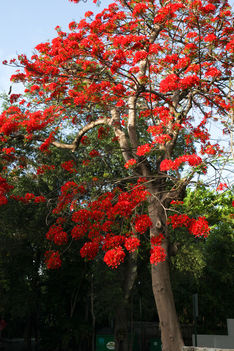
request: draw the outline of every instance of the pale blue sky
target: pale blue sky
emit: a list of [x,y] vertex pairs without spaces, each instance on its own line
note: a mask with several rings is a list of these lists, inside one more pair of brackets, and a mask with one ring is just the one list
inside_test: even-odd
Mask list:
[[[57,25],[61,26],[64,31],[68,31],[68,24],[73,20],[77,21],[83,17],[85,12],[90,10],[97,14],[103,8],[108,6],[111,0],[101,0],[100,8],[90,0],[85,3],[81,0],[79,4],[74,4],[67,0],[12,0],[8,1],[0,0],[0,87],[0,93],[4,91],[8,92],[10,84],[9,77],[15,72],[14,68],[10,68],[1,64],[4,59],[8,60],[15,57],[19,54],[25,53],[30,56],[34,47],[38,44],[56,36],[56,32],[54,29]],[[14,85],[13,90],[14,93],[20,88]]]

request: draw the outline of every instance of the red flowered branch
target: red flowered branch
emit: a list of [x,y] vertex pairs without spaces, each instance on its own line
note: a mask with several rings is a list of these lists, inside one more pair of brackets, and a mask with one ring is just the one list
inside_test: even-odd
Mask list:
[[[24,171],[24,162],[16,153],[18,139],[39,148],[45,158],[53,147],[76,152],[79,147],[86,148],[87,157],[78,162],[73,159],[61,162],[61,168],[71,176],[78,175],[81,167],[90,167],[106,156],[100,145],[112,135],[112,142],[122,155],[124,171],[128,175],[137,178],[146,176],[145,186],[137,184],[127,191],[113,190],[81,206],[81,200],[87,192],[86,184],[78,184],[73,178],[62,185],[53,216],[60,216],[45,234],[52,245],[64,246],[72,239],[85,241],[81,251],[82,258],[93,259],[102,251],[106,263],[111,267],[117,267],[124,259],[127,252],[134,252],[140,245],[142,235],[151,231],[151,264],[165,261],[168,241],[166,234],[166,215],[156,223],[153,216],[146,210],[153,197],[158,200],[158,208],[169,209],[168,204],[173,198],[176,202],[196,171],[206,173],[208,165],[224,153],[220,145],[210,141],[209,123],[220,119],[225,133],[231,132],[230,116],[233,102],[230,91],[231,61],[234,45],[230,8],[227,2],[213,1],[174,1],[157,3],[146,0],[142,2],[121,0],[110,5],[96,16],[89,10],[80,22],[71,21],[68,33],[57,27],[57,37],[50,42],[42,43],[36,46],[35,53],[30,59],[24,55],[3,64],[15,65],[18,70],[11,78],[12,82],[21,82],[25,84],[25,95],[13,94],[9,95],[10,105],[0,114],[0,136],[3,170],[0,179],[0,204],[6,204],[12,188],[6,175],[18,161],[18,169]],[[205,237],[210,233],[206,218],[191,219],[185,214],[170,216],[170,223],[174,229],[185,226],[192,235]],[[21,195],[10,195],[13,199],[29,204],[47,201],[44,196],[28,193]],[[50,250],[46,254],[47,265],[51,268],[58,268],[61,263],[59,251]],[[35,172],[38,177],[55,171],[55,166],[48,163],[37,165]],[[64,215],[66,211],[74,226],[68,233],[65,229],[66,219]],[[66,143],[68,127],[77,134],[71,143]],[[227,189],[227,183],[221,183],[215,187],[220,191]],[[126,230],[120,233],[119,223],[126,222]],[[189,175],[182,179],[180,173],[186,167]],[[96,141],[88,137],[95,129]],[[95,175],[91,182],[99,180]],[[75,3],[79,0],[69,0]]]

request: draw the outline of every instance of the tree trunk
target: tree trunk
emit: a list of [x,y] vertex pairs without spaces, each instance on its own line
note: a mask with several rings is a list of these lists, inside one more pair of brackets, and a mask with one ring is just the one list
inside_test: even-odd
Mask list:
[[32,330],[33,326],[32,323],[33,325],[32,318],[32,314],[30,313],[27,319],[27,321],[24,331],[24,343],[25,341],[27,351],[30,351],[32,348],[32,341],[31,343],[32,335]]
[[123,279],[122,290],[122,298],[120,299],[118,308],[116,312],[115,319],[115,332],[114,330],[115,338],[115,351],[129,351],[131,347],[130,346],[131,341],[129,335],[129,329],[128,327],[129,323],[129,319],[130,299],[133,286],[137,276],[137,263],[136,259],[138,254],[135,252],[128,255],[126,260],[126,264],[123,268],[123,275],[124,275]]
[[156,266],[152,265],[152,286],[155,300],[159,317],[160,322],[161,334],[161,338],[163,347],[162,350],[165,351],[181,351],[184,345],[176,312],[173,295],[170,282],[169,266],[167,261],[160,263]]
[[129,351],[128,329],[128,305],[126,305],[123,301],[116,312],[115,319],[115,351]]
[[[159,318],[161,331],[162,349],[164,351],[181,351],[184,345],[176,312],[174,300],[171,285],[168,259],[165,261],[156,265],[152,265],[151,271],[152,277],[152,287]],[[154,200],[149,206],[149,215],[153,223],[151,230],[151,236],[156,236],[160,233],[163,233],[166,237],[165,241],[162,245],[167,252],[169,240],[168,241],[166,230],[166,217],[162,206],[159,201]]]

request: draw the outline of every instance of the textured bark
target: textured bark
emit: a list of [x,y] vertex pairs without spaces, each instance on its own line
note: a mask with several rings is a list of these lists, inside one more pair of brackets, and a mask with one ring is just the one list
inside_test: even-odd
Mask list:
[[166,260],[164,263],[161,263],[156,266],[152,265],[152,286],[155,300],[159,317],[160,322],[161,334],[161,338],[163,347],[162,350],[165,351],[174,351],[176,350],[181,351],[184,345],[178,321],[172,291],[170,281],[170,277],[168,263]]
[[[175,306],[170,280],[170,276],[168,260],[157,265],[152,265],[151,271],[152,277],[152,284],[153,292],[158,313],[160,323],[162,346],[162,351],[181,351],[184,344],[181,333],[176,311]],[[153,223],[153,226],[151,230],[151,236],[157,235],[161,232],[164,232],[165,228],[166,218],[164,214],[163,208],[159,201],[152,201],[149,207],[149,214]],[[168,238],[166,238],[162,245],[165,249],[167,253],[168,250]]]
[[137,270],[136,253],[131,253],[127,259],[126,263],[126,267],[124,267],[124,278],[122,288],[123,295],[115,315],[115,351],[130,351],[130,339],[128,333],[129,311],[129,306],[131,294],[132,289],[137,276]]
[[129,351],[128,332],[128,304],[125,302],[120,303],[120,304],[115,316],[115,351]]

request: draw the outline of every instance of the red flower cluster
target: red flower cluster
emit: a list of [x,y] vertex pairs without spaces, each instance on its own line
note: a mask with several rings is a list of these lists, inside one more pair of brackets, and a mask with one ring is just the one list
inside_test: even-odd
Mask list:
[[10,147],[8,148],[3,148],[2,151],[3,152],[8,155],[16,153],[15,152],[15,148],[14,147]]
[[228,187],[226,183],[220,183],[216,189],[216,191],[221,191],[225,189],[225,188],[229,188]]
[[114,248],[118,247],[124,243],[125,239],[125,237],[121,235],[115,235],[111,233],[112,234],[107,234],[103,242],[102,249],[103,251],[107,251],[113,248]]
[[34,197],[34,201],[35,203],[39,203],[46,202],[46,198],[42,195],[38,196],[36,196]]
[[51,241],[52,241],[57,245],[62,245],[67,243],[68,239],[67,233],[63,231],[63,229],[61,225],[52,225],[46,235],[46,238]]
[[61,260],[60,255],[58,251],[54,251],[50,250],[45,252],[45,262],[48,269],[58,269],[61,265]]
[[166,93],[170,91],[173,91],[178,89],[178,85],[179,77],[175,74],[169,74],[168,76],[161,81],[160,86],[160,92],[162,93]]
[[81,247],[80,253],[81,257],[86,258],[89,260],[91,260],[95,258],[98,252],[99,248],[99,243],[94,241],[90,242],[86,242],[82,248]]
[[0,205],[6,204],[8,200],[7,199],[6,194],[9,190],[13,188],[13,186],[10,186],[7,182],[5,178],[2,178],[0,175]]
[[43,142],[39,148],[40,151],[44,152],[48,152],[49,147],[53,140],[54,140],[54,136],[55,132],[51,132],[48,138]]
[[134,56],[133,63],[134,64],[138,62],[147,58],[148,54],[146,51],[142,50],[141,51],[137,51]]
[[127,161],[124,166],[126,169],[132,168],[136,163],[136,160],[135,159],[131,159]]
[[206,221],[205,217],[198,217],[198,219],[193,219],[192,218],[191,223],[188,229],[190,233],[197,237],[204,236],[202,237],[206,237],[209,235],[210,229],[207,220]]
[[167,134],[163,134],[154,138],[154,143],[163,144],[164,144],[172,139],[173,138],[169,135]]
[[116,268],[123,262],[125,257],[125,253],[122,247],[120,246],[118,246],[106,252],[104,257],[104,261],[108,266],[112,268]]
[[152,126],[149,126],[147,130],[147,132],[152,134],[154,136],[158,135],[163,133],[163,126],[161,125],[156,125]]
[[[198,76],[197,75],[193,75],[187,76],[181,79],[175,74],[171,74],[161,81],[160,86],[160,92],[162,93],[166,93],[172,91],[178,90],[179,89],[184,90],[192,86],[195,86],[199,84],[200,80]],[[182,64],[182,62],[179,63]]]
[[166,159],[162,161],[160,165],[160,169],[161,171],[176,170],[180,167],[182,163],[187,162],[188,162],[190,166],[194,166],[195,167],[201,164],[202,163],[202,159],[197,155],[195,154],[191,154],[193,155],[184,155],[179,157],[173,161],[174,160],[170,160]]
[[73,228],[71,232],[71,234],[72,238],[77,240],[85,236],[87,232],[88,228],[88,227],[84,222],[83,224],[79,224],[74,227]]
[[107,136],[109,132],[109,128],[100,127],[98,130],[98,139],[102,139]]
[[53,165],[47,165],[45,164],[37,168],[37,175],[41,175],[48,171],[56,169],[55,168],[55,166]]
[[207,42],[214,42],[217,38],[215,34],[213,32],[212,34],[208,34],[208,35],[204,37],[204,41]]
[[93,149],[90,153],[89,151],[89,155],[92,157],[96,157],[101,155],[100,154],[97,150]]
[[166,254],[164,248],[160,246],[156,245],[157,246],[153,246],[150,252],[150,263],[156,265],[166,260]]
[[70,160],[68,161],[67,161],[61,164],[61,166],[62,168],[70,173],[76,172],[77,170],[75,168],[75,164],[74,160]]
[[206,14],[212,13],[215,12],[216,8],[216,6],[214,4],[210,3],[209,3],[203,7],[202,5],[201,10],[201,11]]
[[181,3],[170,3],[165,6],[159,9],[154,19],[154,23],[162,23],[166,21],[168,21],[172,19],[177,16],[176,15],[175,12],[185,6]]
[[88,221],[91,217],[92,213],[89,210],[85,209],[81,209],[78,211],[73,213],[72,216],[72,220],[76,223],[84,223]]
[[39,203],[46,202],[46,198],[42,195],[38,196],[36,196],[32,193],[26,193],[25,196],[23,196],[11,195],[11,198],[17,201],[19,201],[25,204],[31,203],[32,201],[36,203]]
[[138,248],[140,244],[140,240],[137,237],[133,236],[131,237],[127,237],[125,240],[125,241],[124,245],[126,249],[130,252],[134,252]]
[[151,240],[151,244],[152,246],[157,245],[161,245],[162,242],[164,238],[164,236],[161,232],[159,235],[151,237],[150,242]]
[[185,202],[177,200],[176,200],[172,200],[170,204],[173,205],[181,205]]
[[173,229],[185,226],[192,235],[199,237],[206,237],[209,235],[210,229],[207,220],[203,217],[198,217],[198,219],[192,219],[188,216],[185,214],[180,215],[176,214],[174,215],[169,217],[169,221],[172,225]]
[[137,148],[137,150],[136,155],[140,156],[144,156],[145,154],[150,152],[152,148],[152,145],[151,147],[148,143],[143,145],[142,145]]
[[58,213],[65,209],[74,199],[76,196],[77,198],[79,194],[84,194],[86,190],[85,190],[84,186],[78,184],[72,181],[70,181],[66,183],[61,187],[61,195],[59,196],[58,203],[56,207],[53,211],[54,214]]
[[135,230],[140,233],[142,234],[145,233],[148,228],[152,226],[152,222],[148,215],[144,214],[145,215],[140,215],[136,217],[135,224]]
[[140,14],[144,13],[147,9],[147,5],[144,3],[137,3],[134,8],[133,12],[133,16],[136,17]]
[[[117,188],[100,196],[97,200],[90,202],[86,208],[82,208],[72,213],[72,219],[76,224],[71,231],[72,238],[76,239],[87,237],[90,241],[85,243],[81,250],[81,256],[90,260],[97,256],[100,247],[105,253],[105,262],[112,268],[117,267],[123,260],[125,255],[124,248],[130,252],[135,251],[140,244],[140,240],[131,232],[124,235],[115,235],[114,232],[119,231],[121,226],[121,221],[124,221],[124,226],[135,224],[135,229],[140,233],[144,233],[152,223],[148,215],[139,215],[131,220],[136,208],[146,200],[148,193],[145,188],[141,183],[145,180],[141,178],[137,185],[132,187],[129,191],[124,192]],[[63,205],[71,203],[76,196],[77,186],[74,182],[68,182],[62,188],[62,196],[65,196]],[[57,241],[58,244],[66,243],[60,222],[51,227],[46,236],[50,240]],[[115,220],[118,215],[118,221]]]
[[179,89],[185,90],[186,89],[192,86],[197,86],[199,84],[200,80],[198,76],[196,75],[192,75],[185,77],[181,79],[180,80],[178,85]]

